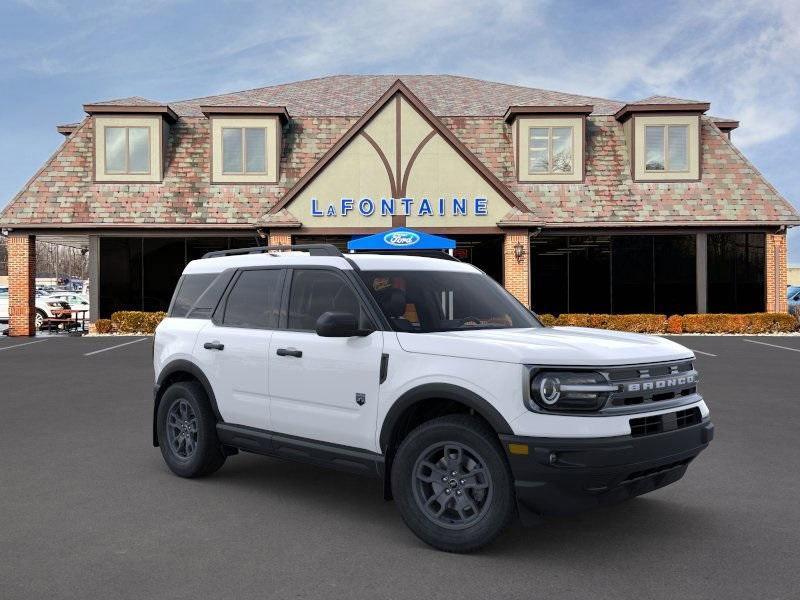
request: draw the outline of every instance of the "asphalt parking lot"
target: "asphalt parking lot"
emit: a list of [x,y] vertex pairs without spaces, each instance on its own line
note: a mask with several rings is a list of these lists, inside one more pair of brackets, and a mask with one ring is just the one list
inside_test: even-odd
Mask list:
[[186,481],[171,475],[150,442],[152,397],[151,340],[140,338],[0,338],[0,549],[0,597],[5,598],[353,598],[744,598],[787,599],[798,598],[800,549],[800,337],[681,337],[676,340],[697,351],[702,388],[716,425],[716,440],[677,484],[617,506],[569,518],[551,520],[534,529],[514,528],[488,549],[469,556],[440,553],[422,544],[406,529],[392,503],[384,501],[377,481],[246,454],[232,457],[214,477]]

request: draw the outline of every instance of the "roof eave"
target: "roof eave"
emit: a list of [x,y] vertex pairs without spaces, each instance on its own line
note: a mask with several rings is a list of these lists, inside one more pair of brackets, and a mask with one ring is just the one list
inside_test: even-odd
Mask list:
[[200,111],[207,117],[214,115],[267,115],[278,116],[283,123],[288,122],[291,118],[290,114],[285,106],[269,106],[217,105],[200,105]]
[[678,103],[668,104],[662,103],[660,104],[627,104],[620,109],[614,116],[616,120],[623,121],[633,114],[642,113],[677,113],[703,114],[710,109],[710,103]]
[[100,115],[117,115],[121,114],[134,115],[159,115],[172,122],[178,121],[178,115],[167,105],[137,105],[133,104],[125,105],[97,104],[87,104],[82,107],[86,113],[93,116]]
[[524,115],[542,114],[555,115],[587,115],[592,113],[594,109],[594,105],[530,105],[526,106],[518,105],[511,105],[507,110],[504,116],[504,121],[508,123],[514,120],[517,116]]

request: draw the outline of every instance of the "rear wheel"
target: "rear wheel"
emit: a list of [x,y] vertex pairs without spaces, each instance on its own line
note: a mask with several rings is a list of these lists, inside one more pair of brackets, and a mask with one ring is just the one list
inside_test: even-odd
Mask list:
[[226,458],[216,433],[216,421],[203,387],[198,382],[179,382],[170,386],[164,393],[159,404],[157,420],[157,429],[159,445],[164,459],[170,469],[177,475],[184,477],[198,477],[211,474],[220,468],[224,463]]
[[410,433],[398,449],[392,466],[392,487],[396,501],[404,521],[419,538],[437,549],[454,552],[467,552],[476,550],[492,541],[509,523],[516,514],[512,476],[495,433],[479,419],[465,415],[452,415],[426,422]]

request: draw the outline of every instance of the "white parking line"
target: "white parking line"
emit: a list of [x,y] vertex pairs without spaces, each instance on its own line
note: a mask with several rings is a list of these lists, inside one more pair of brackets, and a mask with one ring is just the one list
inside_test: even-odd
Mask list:
[[772,347],[787,350],[796,352],[800,352],[800,349],[783,346],[775,344],[772,344],[755,340],[743,339],[743,341],[758,344]]
[[142,338],[128,342],[105,348],[87,353],[84,354],[84,356],[90,356],[104,352],[112,350],[126,346],[143,341],[150,338],[144,337],[146,338]]
[[2,347],[1,346],[0,351],[3,351],[30,345],[34,344],[41,343],[48,341],[49,340],[39,340],[35,341],[8,346]]
[[707,352],[697,350],[689,348],[694,353],[708,356],[713,357],[718,357],[716,356],[718,355]]

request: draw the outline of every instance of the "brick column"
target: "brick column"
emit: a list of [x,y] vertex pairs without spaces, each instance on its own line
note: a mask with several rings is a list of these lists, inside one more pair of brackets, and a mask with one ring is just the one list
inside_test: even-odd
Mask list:
[[765,310],[769,312],[787,312],[788,308],[786,292],[787,284],[787,246],[785,233],[778,234],[766,234],[765,247]]
[[269,231],[268,245],[272,246],[281,245],[291,245],[291,232],[292,231],[288,230],[273,229]]
[[[504,276],[504,287],[526,306],[530,308],[530,245],[528,231],[524,229],[514,229],[505,231],[503,250]],[[521,243],[524,253],[520,260],[517,260],[515,246]]]
[[30,336],[35,335],[35,287],[36,265],[35,236],[29,235],[11,234],[8,239],[9,305],[9,336]]

